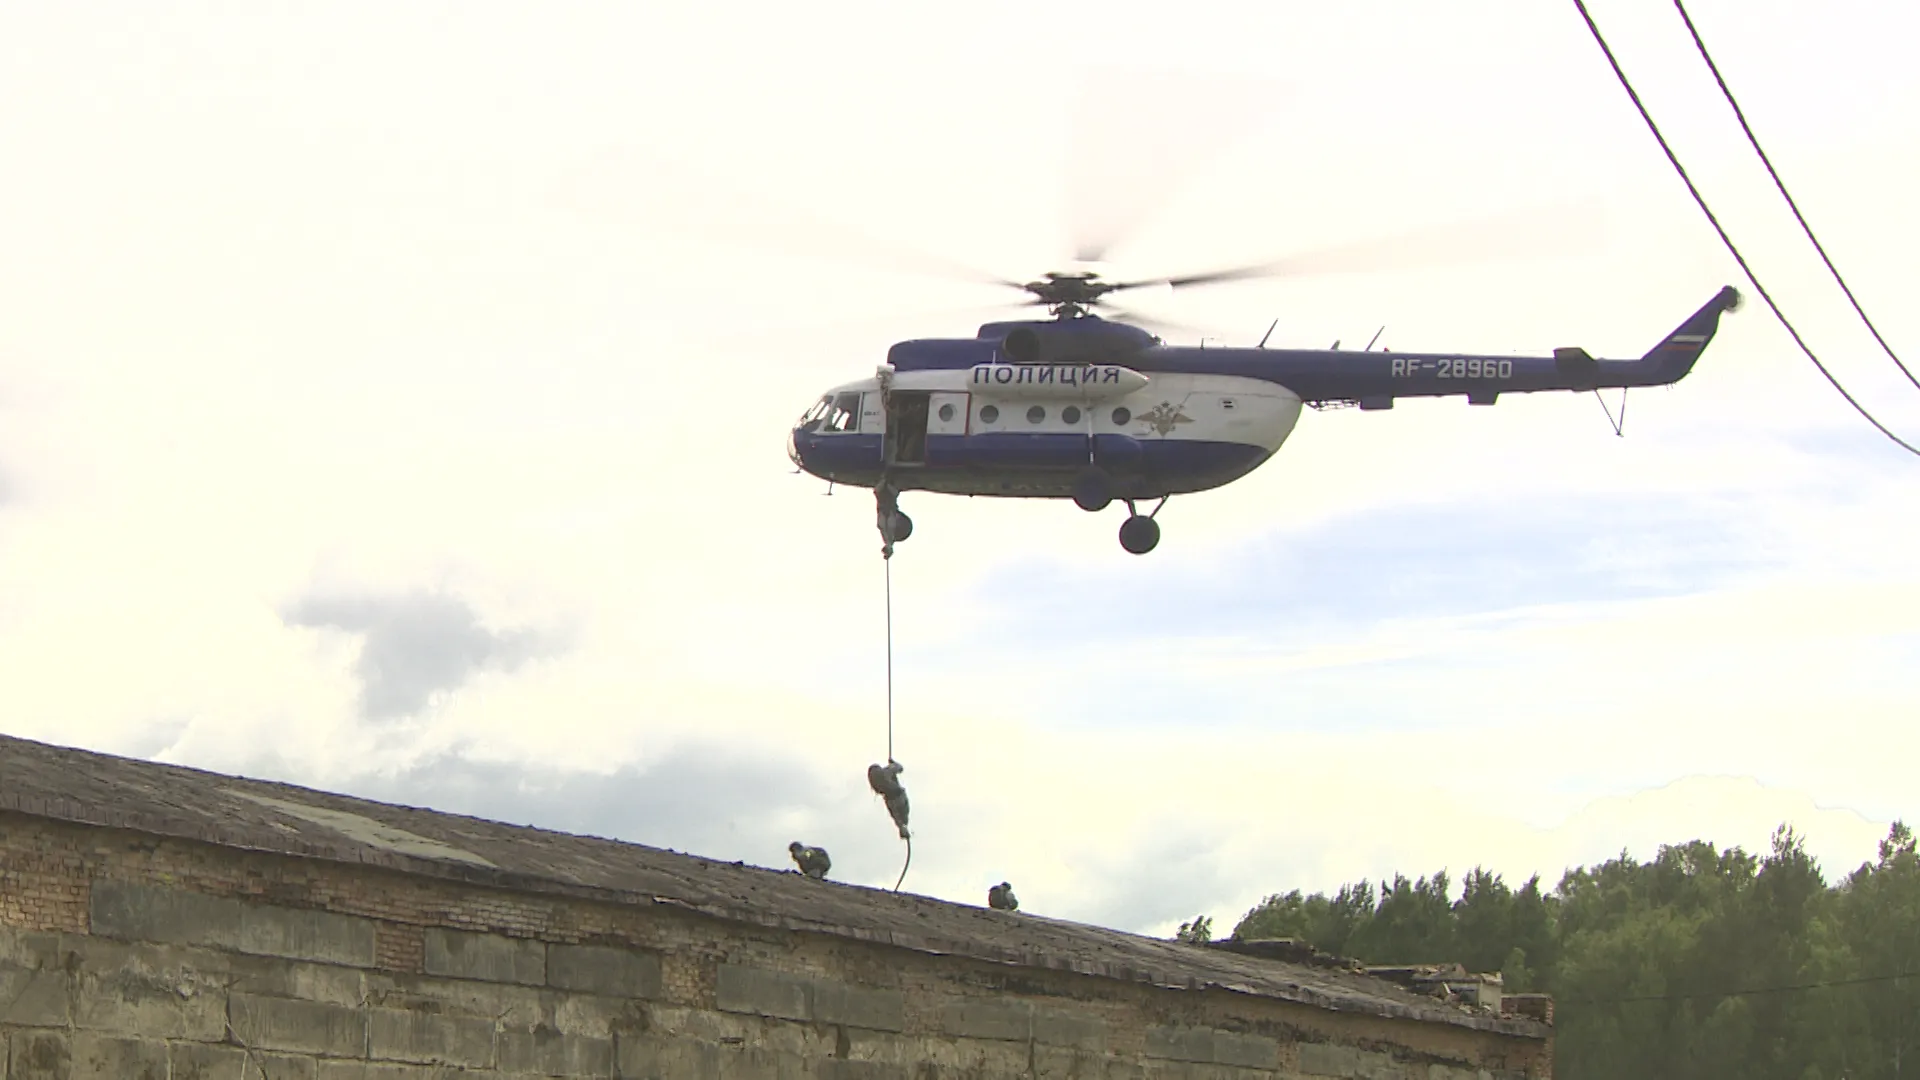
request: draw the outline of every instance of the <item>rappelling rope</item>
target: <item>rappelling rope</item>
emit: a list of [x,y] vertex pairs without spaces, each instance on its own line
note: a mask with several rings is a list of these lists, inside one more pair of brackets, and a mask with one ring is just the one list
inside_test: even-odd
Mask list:
[[892,620],[890,559],[885,559],[885,596],[886,618],[886,710],[887,732],[887,761],[894,761],[893,682],[893,625]]
[[[878,507],[885,513],[880,523],[883,542],[882,548],[885,589],[885,677],[887,744],[887,763],[895,766],[894,745],[893,628],[891,590],[891,567],[897,511],[896,492],[889,492]],[[883,415],[892,416],[890,397],[892,368],[883,365],[877,373],[882,402]],[[899,891],[911,863],[912,851],[911,839],[905,821],[897,823],[907,850],[902,869],[894,887],[895,892]],[[889,480],[883,470],[880,486],[876,488],[876,496],[880,494]]]
[[[893,653],[893,628],[891,594],[891,557],[883,559],[884,566],[886,621],[886,706],[887,728],[887,762],[895,762],[894,749]],[[911,865],[912,853],[911,836],[903,836],[906,852],[902,868],[893,891],[898,892]]]

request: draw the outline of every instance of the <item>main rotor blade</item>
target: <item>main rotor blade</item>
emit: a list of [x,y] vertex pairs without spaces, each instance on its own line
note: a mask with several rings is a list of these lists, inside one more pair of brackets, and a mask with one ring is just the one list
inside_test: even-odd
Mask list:
[[[621,172],[634,171],[646,178],[645,185],[618,185],[611,193],[575,191],[574,205],[598,216],[613,212],[614,206],[630,209],[653,197],[656,222],[692,233],[701,241],[738,244],[763,251],[780,250],[794,256],[829,260],[1002,288],[1024,289],[1024,284],[962,262],[916,249],[764,193],[759,193],[638,148],[627,147],[621,153],[635,160],[622,163]],[[580,187],[595,188],[608,181],[604,177],[586,177]],[[602,171],[613,173],[613,163],[603,162]]]
[[1604,215],[1598,201],[1583,201],[1505,213],[1307,252],[1273,261],[1169,277],[1115,283],[1110,292],[1157,285],[1180,288],[1247,280],[1347,272],[1379,272],[1461,265],[1469,263],[1590,253],[1605,244]]
[[1064,196],[1068,235],[1076,261],[1099,262],[1172,199],[1193,174],[1276,115],[1275,102],[1285,84],[1212,75],[1099,68],[1083,72],[1070,121]]
[[832,338],[843,338],[851,341],[883,333],[897,333],[914,337],[937,336],[947,333],[937,323],[964,318],[984,322],[1020,318],[1024,309],[1040,304],[1032,300],[997,304],[973,304],[855,316],[816,322],[730,327],[712,332],[712,340],[719,345],[764,350],[768,345],[780,344],[799,349],[816,348]]

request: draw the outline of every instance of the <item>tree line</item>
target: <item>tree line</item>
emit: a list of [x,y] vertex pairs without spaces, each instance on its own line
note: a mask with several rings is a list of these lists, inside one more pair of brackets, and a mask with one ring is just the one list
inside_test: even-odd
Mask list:
[[[1896,821],[1873,860],[1830,884],[1790,827],[1777,829],[1765,856],[1697,841],[1665,847],[1644,863],[1627,856],[1569,871],[1550,889],[1536,875],[1515,888],[1481,867],[1467,872],[1456,899],[1448,873],[1345,885],[1332,894],[1276,893],[1249,911],[1232,931],[1236,938],[1295,938],[1324,951],[1378,965],[1459,963],[1472,972],[1500,972],[1506,993],[1545,992],[1555,997],[1555,1074],[1568,1080],[1920,1080],[1920,862],[1912,829]],[[1198,919],[1181,927],[1182,939],[1210,938],[1211,920]]]

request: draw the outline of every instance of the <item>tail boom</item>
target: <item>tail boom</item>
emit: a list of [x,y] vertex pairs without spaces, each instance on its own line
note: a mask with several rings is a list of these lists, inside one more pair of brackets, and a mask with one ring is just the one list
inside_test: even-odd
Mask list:
[[1395,398],[1466,396],[1471,404],[1493,404],[1500,394],[1672,385],[1687,375],[1715,335],[1722,314],[1739,309],[1740,293],[1730,286],[1724,288],[1639,359],[1597,359],[1581,348],[1556,348],[1551,357],[1507,357],[1412,353],[1370,354],[1363,360],[1350,354],[1327,354],[1340,359],[1335,364],[1303,366],[1302,379],[1285,381],[1309,404],[1348,400],[1366,409],[1390,408]]
[[1353,403],[1364,409],[1389,409],[1397,398],[1466,396],[1470,404],[1491,405],[1503,394],[1669,385],[1687,375],[1716,333],[1722,315],[1739,307],[1740,293],[1728,285],[1639,359],[1596,359],[1580,348],[1559,348],[1549,357],[1529,357],[1397,352],[1161,347],[1137,358],[1134,364],[1150,378],[1162,372],[1246,377],[1285,386],[1305,404]]
[[1568,380],[1569,385],[1549,389],[1585,390],[1674,384],[1688,374],[1716,333],[1721,314],[1738,309],[1742,296],[1729,285],[1638,360],[1596,360],[1578,347],[1556,349],[1554,355],[1556,369]]

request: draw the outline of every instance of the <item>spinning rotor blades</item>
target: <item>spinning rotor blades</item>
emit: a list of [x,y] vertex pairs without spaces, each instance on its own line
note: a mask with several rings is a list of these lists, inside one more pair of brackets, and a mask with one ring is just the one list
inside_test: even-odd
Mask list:
[[613,176],[644,175],[649,186],[658,186],[664,201],[658,217],[694,232],[703,240],[738,243],[761,251],[779,250],[804,258],[819,258],[978,285],[1019,288],[1021,284],[961,262],[878,237],[846,223],[833,220],[791,202],[760,194],[638,148],[622,151],[636,159],[615,170],[612,161],[604,162],[606,176],[586,176],[570,202],[616,203],[629,208],[638,202],[631,187],[604,196],[585,189],[603,185]]
[[1067,233],[1075,261],[1097,264],[1167,204],[1195,173],[1274,118],[1283,83],[1183,73],[1154,73],[1117,69],[1095,69],[1084,74],[1070,114],[1064,196]]
[[1598,202],[1583,202],[1511,212],[1308,252],[1273,261],[1183,275],[1116,283],[1108,291],[1155,286],[1182,288],[1239,281],[1348,272],[1378,272],[1439,267],[1516,258],[1562,256],[1596,250],[1604,243],[1604,222]]
[[[985,297],[965,310],[1044,308],[1063,318],[1102,309],[1137,324],[1193,332],[1168,321],[1113,309],[1107,300],[1112,293],[1163,286],[1173,290],[1263,279],[1430,268],[1506,259],[1565,256],[1595,249],[1603,238],[1598,203],[1561,204],[1508,213],[1307,251],[1273,260],[1175,275],[1109,281],[1090,271],[1050,274],[1031,282],[1011,279],[834,221],[804,207],[751,193],[716,177],[696,174],[639,149],[630,152],[644,160],[646,178],[694,197],[668,199],[663,217],[704,237],[971,285],[1017,290],[1028,295],[996,305]],[[1101,262],[1176,195],[1185,182],[1276,114],[1277,84],[1254,80],[1112,70],[1091,73],[1073,99],[1067,137],[1065,225],[1075,260]]]

